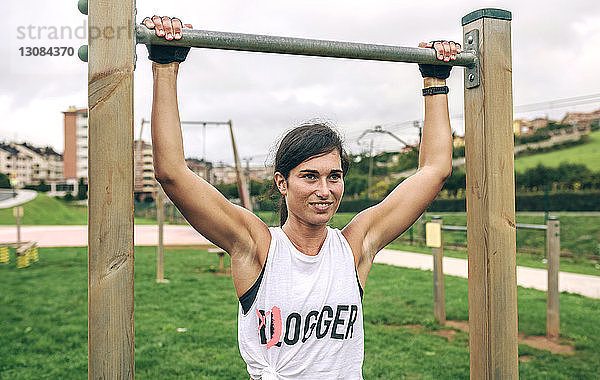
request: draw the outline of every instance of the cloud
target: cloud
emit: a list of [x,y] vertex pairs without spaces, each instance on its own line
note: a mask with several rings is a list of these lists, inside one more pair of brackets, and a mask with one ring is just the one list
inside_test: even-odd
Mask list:
[[[419,42],[441,38],[462,40],[461,17],[473,10],[488,6],[512,10],[513,97],[516,105],[597,92],[596,68],[600,53],[591,47],[600,45],[600,11],[593,1],[571,1],[568,6],[556,0],[547,1],[542,8],[535,2],[512,1],[396,2],[377,0],[369,2],[350,0],[287,2],[270,0],[243,2],[230,0],[163,2],[148,0],[137,3],[138,21],[146,14],[178,15],[199,29],[414,46]],[[363,130],[380,124],[408,139],[416,137],[416,130],[403,122],[423,118],[423,101],[419,92],[422,84],[415,65],[209,50],[193,50],[181,68],[178,86],[181,117],[188,120],[233,120],[241,155],[265,155],[282,132],[304,120],[320,117],[338,124],[352,145]],[[74,3],[35,0],[26,7],[5,1],[0,7],[8,17],[8,55],[0,64],[0,70],[5,73],[0,84],[1,111],[4,117],[0,124],[1,139],[18,137],[40,145],[51,144],[60,151],[62,147],[62,112],[70,105],[85,107],[87,100],[87,66],[75,57],[21,57],[19,47],[51,45],[77,48],[86,41],[76,38],[49,40],[19,39],[18,26],[68,26],[75,29],[87,19],[78,12]],[[149,118],[151,109],[152,77],[145,47],[137,46],[138,59],[135,75],[135,128],[137,137],[141,118]],[[233,161],[228,134],[223,129],[207,128],[207,159]],[[462,69],[455,68],[449,83],[451,89],[449,100],[451,114],[463,114]],[[203,152],[202,132],[184,126],[185,151],[187,155],[201,156]],[[376,140],[381,149],[397,149],[397,142],[381,137]],[[453,128],[463,131],[461,119],[454,121]],[[143,135],[149,140],[149,127]]]

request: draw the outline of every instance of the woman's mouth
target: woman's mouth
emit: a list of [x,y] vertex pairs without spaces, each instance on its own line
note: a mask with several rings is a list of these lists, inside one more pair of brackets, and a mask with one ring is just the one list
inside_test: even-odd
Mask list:
[[327,211],[333,204],[333,202],[310,202],[309,204],[313,206],[317,211]]

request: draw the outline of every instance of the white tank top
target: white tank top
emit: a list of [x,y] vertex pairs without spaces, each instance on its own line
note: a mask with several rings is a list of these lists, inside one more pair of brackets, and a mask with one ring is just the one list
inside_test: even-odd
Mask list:
[[272,238],[265,266],[257,284],[256,298],[245,314],[240,303],[238,319],[238,339],[240,352],[247,365],[247,369],[252,379],[362,379],[362,367],[364,352],[364,338],[361,293],[354,264],[353,254],[348,243],[339,230],[327,227],[327,236],[319,253],[315,256],[305,255],[296,249],[280,227],[269,228]]

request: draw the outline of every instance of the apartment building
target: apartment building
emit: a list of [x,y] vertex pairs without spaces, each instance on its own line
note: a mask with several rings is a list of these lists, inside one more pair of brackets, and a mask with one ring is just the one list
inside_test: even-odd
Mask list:
[[84,108],[79,109],[71,105],[68,110],[63,112],[64,116],[64,142],[63,165],[63,175],[66,180],[77,180],[83,177],[87,182],[88,174],[88,110]]
[[59,182],[63,177],[63,164],[62,155],[54,151],[54,149],[50,147],[39,148],[27,143],[20,144],[14,144],[14,146],[20,153],[29,158],[30,166],[28,170],[29,177],[28,184],[38,185],[43,181],[47,184]]
[[16,179],[18,183],[16,188],[21,188],[27,185],[38,185],[43,181],[47,184],[54,184],[61,180],[62,176],[62,156],[56,152],[50,147],[39,148],[27,143],[0,143],[0,172],[7,174]]
[[138,201],[143,201],[146,197],[150,197],[154,198],[154,194],[156,189],[156,182],[154,176],[152,154],[152,145],[141,140],[134,140],[134,192]]
[[562,124],[569,124],[577,127],[579,131],[588,130],[592,125],[592,124],[600,122],[600,109],[592,112],[583,113],[571,112],[567,113],[561,121]]

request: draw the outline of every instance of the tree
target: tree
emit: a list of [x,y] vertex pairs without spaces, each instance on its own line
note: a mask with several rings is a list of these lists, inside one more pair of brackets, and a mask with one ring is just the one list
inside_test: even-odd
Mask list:
[[87,199],[87,193],[88,189],[86,184],[84,183],[84,179],[82,176],[79,180],[77,194],[77,199],[82,200]]
[[0,173],[0,188],[11,188],[9,176],[3,173]]
[[355,195],[359,194],[367,189],[368,185],[368,176],[361,174],[355,174],[353,175],[348,175],[344,178],[345,192],[346,195]]

